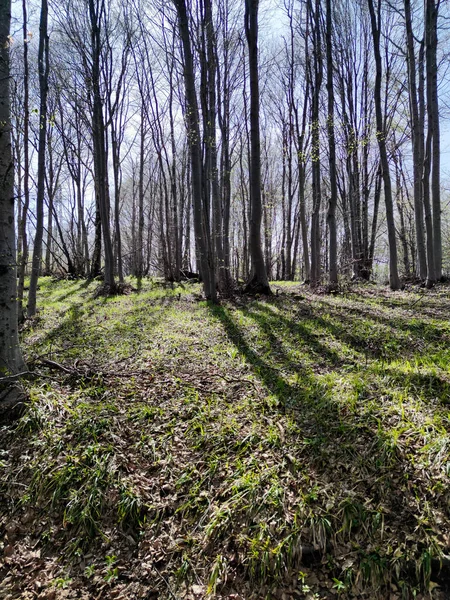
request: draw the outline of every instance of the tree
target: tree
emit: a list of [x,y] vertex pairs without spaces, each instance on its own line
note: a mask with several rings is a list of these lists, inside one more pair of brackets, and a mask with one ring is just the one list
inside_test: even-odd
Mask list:
[[378,0],[377,13],[375,11],[373,0],[368,0],[371,22],[376,71],[374,94],[376,118],[377,135],[383,180],[389,244],[389,274],[390,286],[392,290],[398,290],[400,287],[400,282],[398,274],[398,268],[396,238],[392,193],[392,189],[387,150],[386,145],[386,129],[382,114],[381,90],[382,70],[382,66],[380,46],[381,0]]
[[[15,375],[26,369],[19,345],[18,330],[15,226],[14,217],[14,165],[12,160],[11,139],[10,92],[10,66],[9,57],[11,6],[10,0],[0,0],[0,377]],[[0,388],[0,411],[3,412],[6,406],[10,406],[17,401],[17,389],[11,386]]]
[[418,257],[418,274],[421,279],[425,280],[427,273],[426,250],[425,251],[422,185],[423,161],[423,129],[421,131],[418,104],[416,64],[413,29],[412,29],[411,6],[410,0],[404,0],[405,22],[407,49],[408,81],[409,99],[411,118],[411,132],[413,159],[413,177],[416,242]]
[[245,30],[248,47],[250,90],[250,214],[250,229],[249,233],[250,251],[252,262],[251,276],[246,285],[246,292],[271,293],[268,281],[261,240],[262,203],[261,198],[261,167],[260,144],[259,111],[259,81],[258,58],[258,12],[259,0],[245,0]]
[[186,122],[191,164],[191,179],[193,199],[194,221],[194,227],[197,257],[206,298],[214,302],[217,298],[214,263],[211,251],[211,244],[209,226],[209,216],[203,201],[203,190],[202,155],[198,104],[192,50],[186,4],[185,0],[173,0],[177,11],[179,32],[183,49],[185,93],[186,99]]
[[205,192],[210,195],[212,210],[212,225],[213,247],[215,258],[219,291],[224,297],[230,294],[233,286],[231,277],[226,265],[223,238],[223,223],[219,187],[218,155],[217,150],[216,123],[217,106],[216,97],[216,85],[218,66],[217,49],[217,39],[213,21],[212,0],[204,0],[204,16],[202,25],[203,41],[204,48],[202,52],[202,59],[201,67],[204,72],[205,88],[202,95],[205,108],[203,112],[204,121],[205,155],[205,163],[206,181],[210,182],[205,188]]
[[311,252],[310,285],[315,288],[320,282],[321,275],[320,220],[321,196],[321,171],[320,148],[320,94],[323,77],[323,67],[320,20],[321,14],[319,0],[315,0],[314,9],[312,5],[312,0],[308,0],[308,12],[311,29],[313,56],[313,73],[309,74],[311,89],[312,157],[312,186],[313,206],[311,222]]
[[336,167],[335,132],[334,117],[333,67],[332,27],[331,0],[326,0],[326,52],[327,74],[327,85],[328,107],[327,123],[329,147],[330,192],[330,196],[328,208],[327,220],[329,232],[329,284],[331,288],[336,289],[338,282],[337,259],[337,241],[336,218],[337,194]]
[[46,150],[47,124],[47,106],[49,62],[48,13],[48,7],[47,0],[41,0],[41,11],[39,33],[38,68],[39,72],[40,107],[39,114],[38,169],[37,191],[36,202],[36,230],[33,248],[32,266],[27,307],[27,313],[28,317],[34,316],[36,312],[36,297],[39,274],[41,269],[42,253],[42,246],[44,227],[45,172],[46,166],[45,158]]
[[433,231],[434,275],[438,281],[442,276],[442,249],[441,226],[440,175],[440,137],[438,91],[437,76],[438,72],[437,59],[437,23],[440,0],[426,0],[425,7],[425,46],[426,68],[426,93],[428,117],[428,130],[426,148],[428,159],[431,163],[431,191]]
[[103,112],[103,102],[101,88],[101,63],[103,43],[101,34],[105,10],[105,0],[89,0],[89,9],[91,44],[92,68],[92,129],[95,184],[103,235],[105,265],[104,266],[104,285],[106,293],[114,293],[116,289],[114,277],[114,263],[113,250],[110,226],[110,207],[106,142],[106,130]]
[[[23,202],[19,196],[18,215],[18,290],[19,318],[23,319],[23,301],[25,273],[29,255],[27,229],[27,219],[30,201],[29,170],[30,163],[29,154],[29,122],[30,118],[29,103],[29,72],[28,47],[30,39],[28,35],[27,26],[27,1],[23,0],[22,4],[23,14],[23,74],[23,185]],[[18,149],[20,145],[20,141],[16,145]],[[18,165],[19,170],[22,167]]]

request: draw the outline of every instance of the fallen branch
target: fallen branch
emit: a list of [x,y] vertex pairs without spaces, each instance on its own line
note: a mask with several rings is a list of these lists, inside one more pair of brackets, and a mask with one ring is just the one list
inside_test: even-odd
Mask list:
[[414,307],[422,300],[426,297],[426,294],[424,293],[422,293],[417,300],[416,300],[407,308],[412,309]]
[[68,374],[72,374],[77,371],[74,369],[69,368],[55,361],[49,359],[43,358],[41,358],[40,361],[43,364],[55,369],[60,370]]
[[0,377],[0,383],[4,383],[11,382],[26,376],[34,375],[35,374],[28,370],[19,373],[8,375],[9,376]]

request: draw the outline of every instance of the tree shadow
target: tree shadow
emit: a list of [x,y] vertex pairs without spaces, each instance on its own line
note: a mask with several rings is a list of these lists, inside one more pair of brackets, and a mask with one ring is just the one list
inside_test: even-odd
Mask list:
[[[323,310],[334,319],[325,319],[317,310],[309,309],[307,316],[317,324],[325,334],[331,333],[339,344],[345,344],[364,357],[368,370],[373,366],[366,359],[374,360],[373,367],[378,371],[382,369],[391,386],[406,392],[430,405],[435,398],[443,404],[450,403],[450,381],[446,373],[428,372],[422,373],[413,367],[403,370],[389,364],[393,361],[395,366],[399,358],[412,360],[423,357],[424,344],[433,344],[438,341],[442,341],[442,329],[423,320],[417,320],[409,324],[406,319],[398,325],[398,314],[391,323],[385,315],[380,318],[367,310],[356,309],[354,314],[347,314],[337,310],[326,303]],[[342,358],[340,351],[330,351],[316,340],[320,334],[315,334],[302,323],[273,312],[269,303],[256,305],[253,311],[268,315],[267,325],[271,323],[271,328],[276,328],[281,323],[300,340],[304,341],[310,350],[316,354],[319,359],[333,369],[342,366],[358,368],[358,362],[350,357]],[[369,331],[372,325],[382,324],[381,330],[375,327]],[[361,316],[365,319],[365,331],[361,324]],[[292,305],[283,307],[292,312]]]
[[[84,281],[83,279],[81,284],[75,287],[64,294],[56,298],[55,301],[60,302],[62,302],[74,295],[80,292],[80,290],[86,289],[91,285],[92,281],[93,280],[86,279]],[[79,281],[74,281],[73,284],[79,283]]]
[[[286,296],[272,299],[268,305],[273,303],[287,311],[293,314],[293,319],[306,317],[314,320],[318,327],[331,334],[338,340],[369,359],[388,361],[397,359],[400,355],[403,358],[412,358],[416,355],[423,355],[424,345],[443,341],[444,332],[441,326],[426,321],[421,315],[409,317],[395,313],[391,315],[380,314],[379,310],[372,310],[365,304],[356,307],[354,299],[351,306],[337,306],[332,302],[320,301],[318,307],[306,301],[300,302],[291,297]],[[324,313],[331,318],[324,318]]]
[[[284,413],[288,412],[292,414],[301,426],[302,433],[317,440],[317,449],[322,449],[324,457],[344,436],[346,443],[341,447],[349,449],[349,457],[354,458],[354,450],[349,441],[355,441],[362,436],[371,435],[371,431],[365,422],[361,422],[357,417],[353,420],[346,410],[341,410],[339,399],[334,396],[332,388],[309,367],[291,358],[283,348],[276,333],[278,323],[281,328],[285,319],[261,314],[265,309],[259,304],[255,311],[246,309],[242,311],[255,322],[262,337],[268,341],[276,354],[280,367],[273,366],[247,339],[243,330],[232,317],[230,311],[222,306],[210,306],[211,313],[222,325],[227,336],[272,396],[276,398],[279,409]],[[311,344],[311,358],[315,361],[318,356],[322,356],[328,366],[339,367],[342,362],[337,352],[331,350],[321,343],[303,325],[295,324],[296,340],[305,334],[305,342]],[[369,467],[371,461],[370,456],[377,441],[372,439],[362,450],[368,456],[360,461]]]
[[[120,318],[114,319],[114,325],[110,325],[112,320],[106,313],[102,316],[98,315],[94,322],[92,318],[98,306],[105,307],[115,302],[116,297],[107,297],[97,298],[91,297],[81,302],[72,302],[66,310],[60,322],[45,333],[31,348],[40,356],[45,348],[45,354],[51,354],[55,352],[67,359],[74,360],[80,357],[83,361],[87,357],[94,359],[97,364],[112,358],[112,352],[118,351],[118,344],[114,345],[114,340],[126,342],[125,346],[137,347],[145,342],[153,329],[160,324],[172,303],[162,297],[153,302],[154,314],[149,313],[150,308],[148,302],[141,302],[138,306],[134,306],[130,309],[124,309]],[[105,348],[105,343],[109,343],[110,349]]]
[[[320,356],[323,364],[329,370],[339,370],[345,361],[356,375],[360,367],[355,361],[342,359],[338,350],[329,347],[305,324],[276,313],[271,306],[273,300],[265,303],[257,302],[242,308],[210,305],[209,310],[213,317],[220,322],[226,335],[276,402],[274,412],[278,411],[294,421],[297,429],[293,438],[296,449],[301,447],[302,467],[314,473],[313,480],[320,490],[333,490],[335,497],[326,516],[333,525],[332,542],[356,539],[362,560],[382,560],[377,551],[383,548],[383,533],[376,529],[380,526],[396,533],[396,543],[408,547],[416,536],[419,525],[417,517],[409,508],[417,502],[417,494],[422,494],[422,502],[434,504],[442,511],[441,503],[427,487],[405,484],[415,477],[415,465],[406,458],[397,439],[388,427],[380,425],[379,416],[352,409],[338,397],[332,383],[312,366]],[[289,355],[289,348],[300,344],[312,362],[304,364]],[[250,333],[240,322],[240,313],[255,324]],[[429,381],[411,377],[411,384],[429,385]],[[334,333],[342,336],[345,331],[345,323],[342,328],[334,328]],[[284,340],[287,331],[292,337],[287,348]],[[329,323],[322,319],[321,325],[330,331]],[[380,412],[384,409],[380,397]],[[397,382],[402,385],[400,373]],[[435,561],[432,569],[439,566]],[[284,452],[292,451],[287,447]],[[374,550],[377,543],[381,546]]]

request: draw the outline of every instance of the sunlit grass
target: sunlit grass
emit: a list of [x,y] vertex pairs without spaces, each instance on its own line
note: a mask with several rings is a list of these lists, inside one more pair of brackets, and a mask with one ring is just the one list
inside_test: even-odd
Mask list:
[[[167,288],[152,280],[132,281],[135,293],[108,298],[94,296],[97,283],[41,280],[39,318],[25,326],[24,347],[34,369],[46,376],[28,383],[32,402],[19,427],[23,439],[6,473],[21,473],[27,487],[21,504],[42,507],[62,524],[57,539],[68,553],[120,539],[120,531],[131,531],[137,557],[171,526],[175,542],[167,545],[161,568],[171,587],[202,580],[210,596],[247,582],[255,589],[292,591],[293,577],[306,595],[309,583],[304,564],[316,564],[328,577],[329,587],[350,598],[369,588],[383,599],[394,584],[407,597],[416,589],[426,590],[441,553],[446,552],[450,463],[450,329],[446,299],[431,293],[428,302],[415,293],[386,294],[382,289],[322,297],[290,283],[279,283],[280,296],[212,305],[198,299],[199,287],[189,284]],[[48,357],[72,371],[72,375],[48,369],[39,357]],[[106,570],[104,558],[91,568]],[[410,308],[421,299],[421,312]],[[12,485],[10,503],[18,502]],[[49,533],[47,545],[55,541]]]

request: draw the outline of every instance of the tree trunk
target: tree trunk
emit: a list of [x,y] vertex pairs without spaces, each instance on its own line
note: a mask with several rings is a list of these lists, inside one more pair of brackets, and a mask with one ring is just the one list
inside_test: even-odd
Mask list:
[[267,276],[262,247],[261,234],[262,209],[261,194],[261,170],[259,116],[259,83],[258,60],[258,10],[259,0],[245,0],[245,30],[247,39],[249,60],[250,94],[250,144],[251,148],[250,169],[250,224],[249,241],[252,264],[252,269],[250,278],[246,285],[246,292],[271,294]]
[[302,243],[302,248],[304,272],[304,281],[310,282],[310,265],[308,239],[308,231],[306,213],[305,188],[306,176],[306,163],[305,159],[306,153],[306,145],[305,141],[307,124],[308,106],[309,86],[307,82],[303,103],[302,121],[301,126],[297,107],[294,107],[296,132],[296,142],[297,164],[299,182],[298,185],[298,199],[300,227]]
[[144,246],[143,242],[144,230],[144,185],[145,143],[146,129],[145,131],[144,111],[142,107],[141,112],[140,143],[139,170],[138,201],[137,237],[137,249],[136,272],[136,276],[140,279],[142,278],[144,269]]
[[34,240],[32,266],[27,307],[27,313],[28,317],[34,316],[36,312],[36,297],[38,280],[41,267],[42,255],[42,247],[44,224],[45,168],[46,170],[46,159],[47,113],[48,80],[49,68],[49,50],[48,46],[49,42],[47,29],[48,15],[48,9],[47,0],[41,0],[41,10],[39,34],[38,64],[39,74],[40,102],[39,125],[37,194],[36,199],[36,231]]
[[426,255],[427,267],[426,284],[427,288],[431,288],[436,283],[434,253],[433,228],[430,195],[431,150],[431,134],[429,129],[425,140],[425,86],[424,70],[425,54],[425,43],[423,39],[419,50],[418,69],[418,76],[419,80],[418,91],[419,133],[421,150],[423,147],[422,158],[423,165],[422,174],[421,189],[425,221],[426,243]]
[[[14,165],[12,160],[11,141],[10,92],[10,70],[9,63],[11,6],[10,0],[0,0],[0,376],[5,376],[17,374],[26,369],[19,345],[18,330],[16,256],[14,210]],[[17,388],[6,386],[0,388],[0,415],[6,407],[12,406],[17,400]]]
[[204,17],[205,21],[208,93],[207,103],[208,107],[208,127],[207,125],[209,152],[209,174],[211,189],[212,219],[212,232],[214,244],[213,246],[217,268],[217,275],[219,291],[224,296],[231,295],[233,286],[229,270],[226,266],[223,239],[223,222],[220,198],[216,132],[216,76],[218,65],[216,47],[217,41],[214,29],[212,6],[211,0],[204,0]]
[[217,298],[215,281],[214,264],[209,252],[210,244],[209,220],[202,204],[202,158],[200,137],[199,116],[193,61],[187,13],[185,0],[173,0],[177,11],[180,36],[183,48],[184,60],[184,76],[186,100],[186,119],[191,162],[191,179],[193,199],[194,225],[198,263],[203,281],[204,291],[207,299],[215,302]]
[[370,12],[376,71],[374,95],[376,118],[377,135],[384,186],[385,203],[389,245],[389,272],[390,286],[392,290],[398,290],[400,287],[400,282],[398,274],[398,265],[395,226],[392,193],[392,189],[386,145],[386,133],[382,115],[381,92],[382,66],[380,48],[380,24],[381,2],[379,1],[377,15],[375,13],[373,0],[368,0],[369,12]]
[[426,52],[426,89],[428,116],[428,131],[431,138],[430,158],[431,162],[431,191],[433,234],[434,267],[436,280],[440,280],[442,276],[442,245],[441,222],[440,177],[440,135],[437,76],[438,71],[436,54],[437,50],[437,21],[439,0],[426,0],[425,30]]
[[418,105],[416,74],[416,65],[414,45],[414,38],[412,29],[411,14],[411,4],[410,0],[404,0],[406,33],[408,74],[409,96],[409,102],[411,117],[411,128],[413,160],[414,204],[416,242],[418,257],[418,274],[421,280],[425,280],[427,275],[426,251],[425,247],[423,209],[422,186],[423,158],[423,145],[420,143],[423,138],[423,131],[420,135],[420,125]]
[[54,157],[53,149],[49,138],[48,149],[48,174],[46,178],[47,188],[47,230],[45,261],[45,267],[44,271],[46,275],[50,275],[52,271],[51,265],[53,234],[53,208],[55,189],[55,180]]
[[104,284],[106,293],[114,293],[116,286],[114,278],[114,265],[113,250],[110,227],[110,210],[105,131],[100,83],[101,71],[100,67],[102,42],[101,37],[101,21],[104,8],[104,0],[89,0],[89,12],[91,28],[92,72],[92,128],[95,183],[98,200],[98,207],[103,235],[104,253],[105,262],[104,267]]
[[29,153],[29,119],[30,115],[29,104],[29,74],[28,51],[29,38],[28,33],[27,10],[27,0],[23,0],[23,39],[24,91],[23,109],[24,113],[23,149],[24,157],[24,173],[23,184],[24,200],[23,205],[19,204],[19,221],[18,234],[20,242],[20,253],[18,257],[18,290],[19,318],[24,319],[23,306],[24,286],[25,274],[28,261],[29,248],[28,244],[27,223],[28,213],[30,200]]
[[329,147],[330,194],[327,217],[327,221],[329,232],[329,288],[336,289],[338,284],[337,261],[337,236],[336,221],[337,191],[336,168],[336,156],[334,126],[334,102],[333,79],[333,62],[332,31],[331,0],[326,0],[326,46],[327,68],[327,80],[328,112],[327,123]]
[[311,109],[312,131],[312,188],[313,206],[311,222],[311,254],[310,283],[311,287],[315,287],[320,284],[321,274],[320,228],[321,188],[320,140],[320,124],[319,120],[320,104],[320,92],[323,75],[323,69],[321,43],[320,14],[320,1],[316,0],[315,3],[314,13],[311,5],[309,9],[313,42],[313,49],[314,61],[313,59],[314,73],[311,79]]

